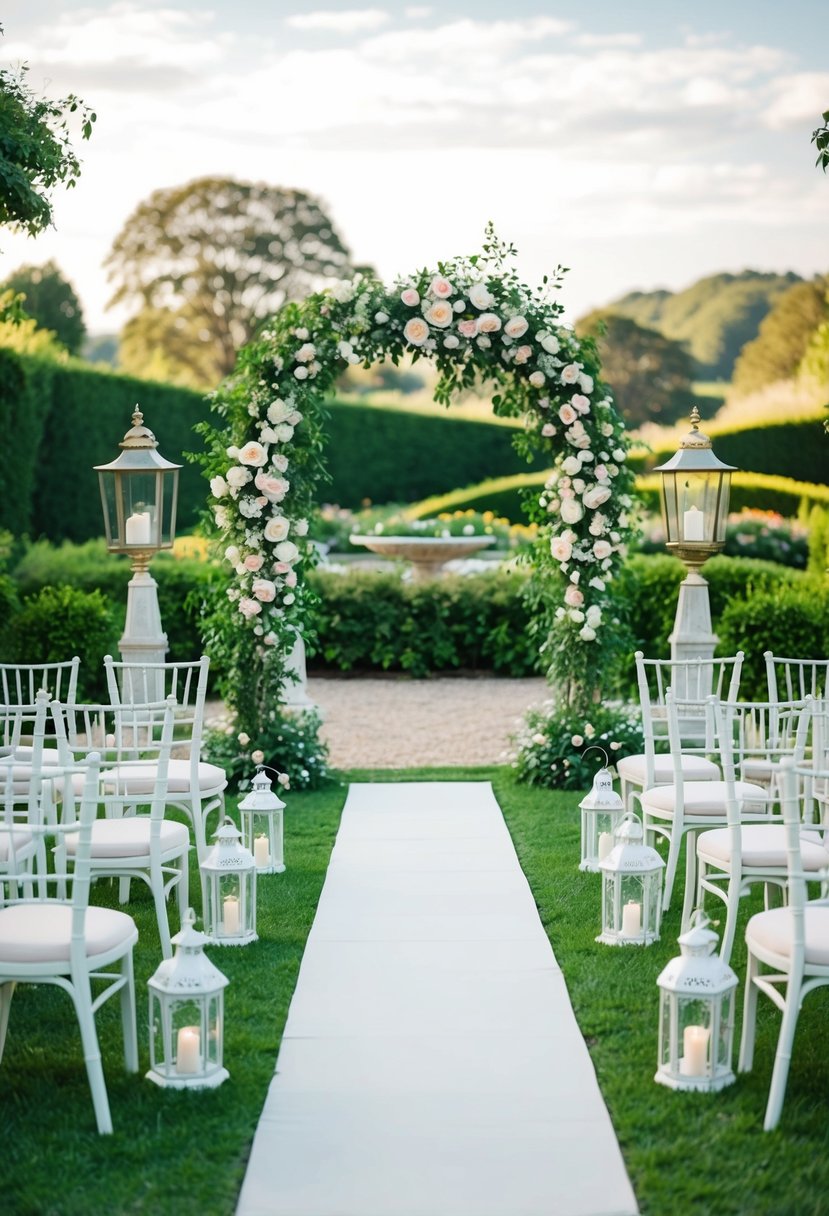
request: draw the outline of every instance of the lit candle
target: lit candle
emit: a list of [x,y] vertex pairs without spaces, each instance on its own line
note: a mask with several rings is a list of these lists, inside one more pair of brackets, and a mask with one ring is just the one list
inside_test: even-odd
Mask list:
[[198,1027],[190,1026],[179,1029],[177,1039],[176,1072],[192,1074],[200,1071],[200,1032]]
[[150,544],[151,539],[151,527],[150,514],[146,512],[137,512],[130,515],[126,521],[125,538],[128,545]]
[[599,834],[598,845],[598,853],[600,861],[605,859],[613,849],[613,834],[609,832],[603,832]]
[[641,906],[638,902],[628,901],[624,906],[622,910],[622,936],[630,938],[639,937],[641,930]]
[[705,1076],[707,1069],[707,1053],[710,1030],[706,1027],[695,1025],[690,1025],[684,1028],[683,1041],[684,1056],[680,1061],[680,1071],[683,1075],[694,1076]]
[[684,512],[684,539],[687,541],[704,541],[704,515],[698,508],[692,506]]
[[227,936],[232,936],[238,934],[240,925],[239,910],[239,901],[237,897],[233,896],[227,896],[223,902],[223,933]]
[[265,835],[257,835],[254,841],[254,858],[257,869],[263,869],[270,866],[270,853],[268,840]]

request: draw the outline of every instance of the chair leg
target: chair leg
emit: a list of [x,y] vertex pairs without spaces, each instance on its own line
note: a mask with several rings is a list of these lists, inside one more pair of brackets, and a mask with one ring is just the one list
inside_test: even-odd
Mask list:
[[164,887],[164,877],[160,866],[152,869],[150,883],[154,901],[159,932],[160,941],[163,958],[172,958],[172,950],[166,901]]
[[139,1067],[138,1056],[136,1009],[136,1000],[132,949],[122,958],[121,972],[125,982],[121,990],[120,998],[125,1064],[126,1070],[131,1073],[137,1072]]
[[72,988],[72,997],[78,1019],[86,1067],[99,1134],[111,1134],[113,1129],[93,1011],[89,976],[85,975],[80,980],[76,979]]
[[754,981],[759,971],[759,965],[758,961],[749,948],[748,953],[745,986],[743,1018],[738,1067],[738,1072],[749,1072],[753,1066],[758,991]]
[[685,884],[681,922],[683,933],[689,925],[695,904],[696,890],[696,849],[697,837],[696,832],[689,832],[686,837],[686,869]]
[[123,906],[129,903],[130,895],[130,879],[126,877],[122,877],[119,881],[119,904]]
[[722,960],[726,965],[729,961],[735,939],[742,885],[742,877],[740,872],[732,872],[729,878],[726,899],[726,921],[719,953]]
[[680,826],[675,819],[669,839],[669,848],[665,874],[663,898],[663,912],[668,912],[674,883],[677,870],[682,837]]
[[189,845],[180,858],[180,871],[181,875],[177,884],[177,903],[180,923],[183,924],[185,914],[189,907]]
[[8,981],[0,985],[0,1062],[2,1060],[10,1013],[11,1004],[16,985],[15,981]]
[[787,984],[787,992],[777,1046],[764,1124],[764,1131],[771,1131],[777,1126],[782,1112],[800,1003],[800,984],[796,983],[794,977],[790,975]]

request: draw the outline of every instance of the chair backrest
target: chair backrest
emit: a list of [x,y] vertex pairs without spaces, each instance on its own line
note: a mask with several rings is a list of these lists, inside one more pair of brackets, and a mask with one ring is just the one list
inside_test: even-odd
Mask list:
[[817,700],[829,700],[829,659],[796,659],[777,656],[771,651],[764,652],[768,687],[769,701],[802,699],[808,695]]
[[107,815],[119,817],[128,806],[151,805],[153,817],[162,818],[166,801],[169,759],[172,748],[176,706],[175,699],[171,697],[161,702],[135,703],[118,705],[84,704],[65,705],[52,700],[51,709],[61,766],[69,768],[90,747],[100,748],[99,766],[101,771],[99,800]]
[[200,756],[210,659],[206,655],[195,661],[162,663],[132,664],[117,662],[108,654],[104,660],[108,693],[112,706],[127,706],[136,702],[149,702],[174,697],[176,702],[174,737],[177,752],[184,752],[197,764]]
[[[26,830],[42,844],[35,853],[33,881],[11,883],[0,875],[0,901],[4,904],[49,902],[72,903],[71,957],[73,966],[80,970],[86,961],[85,924],[90,885],[90,862],[92,825],[97,815],[100,777],[100,755],[93,751],[84,756],[81,762],[68,767],[49,766],[48,784],[56,784],[60,787],[65,813],[60,822],[45,811],[46,781],[37,795],[41,803]],[[67,857],[63,839],[70,830],[75,836],[77,843],[71,868],[60,864]],[[0,839],[5,836],[12,851],[15,830],[11,824],[0,821]],[[54,848],[44,847],[51,840]]]
[[0,664],[0,702],[6,705],[34,705],[38,692],[45,689],[50,697],[69,702],[75,701],[77,693],[77,683],[80,659],[76,656],[65,662],[34,664]]
[[646,761],[646,789],[655,784],[653,767],[655,753],[666,751],[670,747],[666,698],[669,688],[682,700],[685,707],[682,722],[682,750],[686,753],[708,754],[713,749],[713,720],[705,708],[708,697],[714,695],[734,702],[738,697],[743,655],[741,651],[732,657],[688,660],[668,660],[646,659],[641,651],[637,651],[635,657]]
[[[790,958],[791,974],[802,973],[805,956],[805,906],[808,899],[807,881],[815,881],[815,872],[806,874],[801,855],[802,822],[811,818],[808,806],[815,786],[829,787],[829,757],[825,749],[819,758],[797,762],[794,758],[784,758],[781,762],[781,795],[783,819],[786,830],[787,876],[787,897],[792,919],[792,948]],[[810,703],[809,713],[814,717],[823,719],[822,725],[813,722],[813,735],[826,739],[827,702]]]
[[43,761],[43,752],[49,702],[49,692],[42,690],[37,693],[33,704],[0,704],[0,796],[3,814],[11,814],[13,808],[27,801],[36,802]]
[[[718,751],[726,789],[726,802],[729,827],[737,834],[746,814],[752,818],[779,817],[781,798],[779,781],[780,767],[784,759],[803,764],[809,741],[813,710],[812,698],[787,702],[727,702],[713,696],[710,700],[716,726]],[[753,788],[749,802],[740,795],[740,781],[749,781]],[[739,855],[740,841],[736,836],[732,840],[732,856]]]

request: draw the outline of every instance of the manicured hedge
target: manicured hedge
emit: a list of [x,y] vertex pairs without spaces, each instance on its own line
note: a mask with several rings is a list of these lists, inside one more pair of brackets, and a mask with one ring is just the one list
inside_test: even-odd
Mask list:
[[405,583],[393,572],[351,570],[347,575],[315,570],[310,580],[321,601],[316,617],[317,640],[309,659],[310,670],[367,671],[371,670],[400,671],[416,676],[455,669],[491,671],[506,676],[529,676],[542,671],[536,646],[529,638],[529,616],[520,593],[526,578],[522,574],[497,572],[463,576],[448,576],[429,583]]

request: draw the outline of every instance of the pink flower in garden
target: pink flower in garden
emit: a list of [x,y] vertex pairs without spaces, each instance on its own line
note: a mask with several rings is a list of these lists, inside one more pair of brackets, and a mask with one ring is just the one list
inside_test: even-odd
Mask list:
[[502,325],[501,319],[495,314],[490,312],[485,312],[480,315],[478,319],[478,332],[484,334],[497,332],[501,329]]
[[567,364],[561,370],[560,377],[562,384],[573,384],[578,380],[579,374],[579,368],[577,364]]
[[290,572],[291,568],[288,563],[280,561],[275,561],[272,568],[274,573],[283,575]]
[[295,356],[295,360],[300,363],[307,363],[312,361],[316,354],[315,346],[311,343],[305,343],[300,347]]
[[288,461],[287,457],[280,453],[272,454],[271,461],[272,467],[276,469],[279,472],[285,472],[288,467]]
[[535,387],[540,389],[544,384],[546,379],[545,374],[538,370],[537,370],[531,373],[529,377],[529,383]]
[[425,314],[425,318],[428,323],[440,328],[445,328],[449,326],[454,318],[454,313],[451,304],[443,300],[436,300]]
[[569,425],[576,421],[577,415],[574,409],[569,404],[565,404],[558,410],[558,416],[561,422],[565,425]]
[[298,579],[296,572],[291,569],[286,574],[284,579],[285,585],[291,588],[296,587]]
[[256,467],[260,467],[266,463],[267,459],[267,452],[263,445],[255,441],[250,441],[243,446],[239,453],[239,460],[241,464]]
[[532,347],[528,345],[523,345],[515,349],[514,356],[513,356],[515,364],[522,365],[526,363],[532,355],[533,353]]
[[282,478],[276,478],[264,473],[260,473],[256,476],[254,484],[268,500],[273,503],[281,501],[287,493],[290,487],[290,483],[286,480]]
[[519,315],[509,318],[505,324],[504,331],[507,336],[514,339],[522,337],[526,333],[529,326],[525,317]]
[[542,427],[541,431],[541,435],[546,438],[551,437],[555,435],[556,431],[555,427],[549,423],[545,423]]
[[592,550],[594,555],[597,560],[602,560],[608,557],[612,554],[612,547],[608,541],[604,540],[596,540],[593,545]]
[[283,516],[274,516],[266,523],[264,531],[264,536],[267,541],[271,543],[276,543],[285,540],[288,534],[290,525],[287,519]]
[[254,580],[252,586],[252,591],[257,600],[262,602],[269,603],[275,599],[276,593],[276,588],[274,583],[266,579],[260,578]]
[[581,414],[586,414],[590,408],[590,402],[588,397],[579,393],[575,393],[571,399],[571,403],[576,410]]
[[583,504],[589,509],[594,509],[604,504],[611,496],[611,491],[609,487],[605,486],[595,486],[588,490],[583,497]]
[[262,610],[261,605],[255,600],[248,597],[241,597],[238,602],[238,610],[248,619],[260,614]]
[[403,303],[408,306],[414,306],[418,304],[421,299],[417,290],[411,287],[402,291],[400,298]]
[[552,537],[550,544],[550,549],[552,557],[559,562],[568,562],[572,554],[572,545],[570,541],[563,536]]
[[604,481],[609,480],[609,473],[607,467],[603,464],[597,464],[594,471],[596,479],[600,481]]
[[564,599],[566,604],[571,607],[578,608],[582,606],[584,602],[584,595],[575,584],[569,584],[565,592]]
[[403,331],[404,337],[411,345],[418,346],[422,346],[429,336],[429,328],[426,322],[420,317],[413,317],[406,324]]
[[478,327],[478,321],[474,319],[461,320],[458,324],[458,331],[463,337],[472,338],[476,336]]
[[248,554],[244,559],[243,565],[246,570],[254,573],[261,569],[264,560],[262,556],[258,554]]
[[430,287],[430,291],[432,295],[442,299],[446,299],[453,294],[454,289],[451,283],[446,279],[441,276],[436,276],[432,281]]

